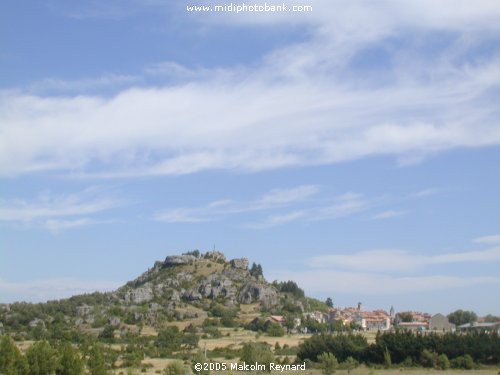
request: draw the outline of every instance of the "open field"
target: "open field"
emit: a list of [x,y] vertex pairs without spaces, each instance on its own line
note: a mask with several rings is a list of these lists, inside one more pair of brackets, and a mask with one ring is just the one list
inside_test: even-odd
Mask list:
[[286,344],[291,347],[299,345],[303,341],[312,335],[286,335],[282,337],[274,337],[263,335],[259,335],[255,332],[251,331],[238,329],[237,331],[229,328],[221,328],[220,330],[223,335],[223,337],[215,339],[201,339],[198,346],[203,349],[205,348],[209,350],[219,347],[219,348],[228,347],[238,347],[247,342],[254,341],[261,342],[265,342],[274,346],[277,341],[282,346]]
[[[350,373],[346,370],[337,370],[335,375],[400,375],[404,374],[409,375],[498,375],[500,368],[493,367],[479,370],[449,370],[443,371],[432,369],[415,368],[395,369],[376,369],[372,370],[365,366],[360,366],[350,371]],[[174,360],[171,359],[146,359],[142,362],[145,364],[150,364],[154,367],[147,368],[145,372],[139,372],[139,370],[133,370],[133,374],[143,374],[152,375],[161,373],[168,364]],[[288,375],[322,375],[322,371],[317,369],[309,369],[303,372],[301,371],[285,371],[279,374]],[[229,371],[212,371],[210,375],[233,375],[237,372],[228,370]],[[116,369],[115,374],[123,373],[127,375],[128,369]],[[227,364],[233,361],[225,361]],[[255,374],[255,372],[247,372],[251,374]]]

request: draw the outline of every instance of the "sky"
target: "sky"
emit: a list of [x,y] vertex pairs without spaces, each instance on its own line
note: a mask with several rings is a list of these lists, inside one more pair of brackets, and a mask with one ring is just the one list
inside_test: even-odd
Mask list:
[[231,4],[216,0],[5,0],[0,6],[0,303],[24,300],[38,302],[96,290],[111,290],[138,276],[157,260],[194,249],[223,251],[229,258],[245,257],[262,265],[268,280],[295,280],[311,296],[321,299],[331,296],[336,306],[352,306],[362,301],[364,307],[449,313],[459,308],[500,315],[500,241],[500,6],[497,0],[379,0],[285,0],[285,6],[312,6],[308,12],[189,12],[187,7]]

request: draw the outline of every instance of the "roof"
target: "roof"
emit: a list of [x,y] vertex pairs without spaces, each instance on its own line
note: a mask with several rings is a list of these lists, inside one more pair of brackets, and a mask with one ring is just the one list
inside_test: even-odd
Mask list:
[[459,326],[459,328],[486,328],[498,326],[500,325],[500,322],[482,323],[475,322],[473,323],[467,323]]
[[428,323],[426,322],[402,322],[398,324],[398,326],[405,327],[427,327],[428,325]]

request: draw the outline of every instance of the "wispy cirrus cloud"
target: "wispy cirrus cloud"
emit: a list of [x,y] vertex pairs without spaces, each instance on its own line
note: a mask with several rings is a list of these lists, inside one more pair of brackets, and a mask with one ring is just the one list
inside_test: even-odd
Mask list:
[[157,212],[154,216],[155,220],[172,223],[176,222],[191,223],[203,222],[219,220],[228,216],[238,214],[268,210],[278,208],[286,207],[292,204],[300,203],[317,194],[320,190],[319,186],[313,185],[303,185],[298,187],[286,189],[274,189],[266,193],[261,197],[253,201],[245,202],[239,202],[232,200],[220,200],[212,202],[204,206],[195,208],[176,208]]
[[[432,155],[454,149],[500,145],[500,129],[497,109],[494,105],[500,84],[500,50],[494,47],[490,54],[478,57],[473,52],[498,39],[498,6],[495,1],[465,2],[443,1],[437,11],[434,2],[410,0],[402,8],[399,2],[391,0],[374,3],[363,1],[338,1],[312,0],[315,11],[299,17],[278,14],[258,16],[254,14],[190,17],[190,21],[208,27],[237,27],[250,24],[283,25],[300,23],[310,37],[302,42],[283,45],[262,57],[260,64],[210,69],[199,67],[200,72],[172,62],[183,83],[173,85],[163,84],[131,85],[110,98],[104,95],[70,96],[31,95],[21,92],[0,95],[0,176],[13,176],[40,171],[55,171],[82,176],[113,178],[185,174],[214,169],[254,172],[280,168],[340,163],[375,156],[388,155],[399,161],[421,161]],[[378,51],[387,63],[362,70],[358,65],[369,51]],[[418,46],[440,35],[444,46],[431,54],[422,52]],[[93,6],[84,6],[98,14],[113,13],[94,2]],[[176,2],[174,8],[187,17],[183,2]],[[162,70],[162,65],[156,65],[156,74]]]
[[496,274],[479,272],[479,275],[463,275],[459,268],[449,268],[454,265],[467,264],[468,266],[488,264],[500,264],[500,247],[471,251],[453,252],[428,254],[403,250],[386,249],[362,251],[351,253],[339,253],[313,257],[306,261],[303,268],[293,272],[293,278],[290,272],[285,270],[275,272],[272,277],[282,280],[291,279],[295,280],[310,293],[353,293],[357,295],[399,295],[413,292],[417,293],[438,291],[459,288],[471,287],[480,285],[489,286],[500,285],[500,277]]
[[382,220],[394,218],[402,216],[407,214],[407,211],[395,210],[385,210],[387,211],[383,211],[376,214],[371,217],[371,220]]
[[492,235],[480,237],[473,240],[476,243],[493,245],[500,244],[500,234],[496,235]]
[[405,295],[409,293],[424,293],[476,286],[500,285],[500,278],[496,276],[475,276],[445,275],[424,275],[408,276],[384,274],[377,273],[334,270],[300,270],[292,272],[285,271],[272,273],[271,278],[281,280],[294,280],[309,293],[352,294],[357,296],[372,295],[382,296],[387,295]]
[[67,229],[80,227],[98,223],[106,222],[107,220],[93,218],[87,216],[100,214],[123,205],[124,202],[107,194],[103,193],[103,189],[96,187],[92,187],[76,193],[70,194],[56,194],[46,191],[41,192],[34,200],[16,199],[0,200],[0,222],[13,223],[28,225],[41,226],[54,233]]
[[244,202],[238,202],[230,199],[214,201],[204,206],[187,208],[176,208],[159,211],[154,214],[154,219],[160,221],[171,223],[197,223],[221,220],[234,215],[272,211],[257,222],[250,222],[246,226],[250,228],[268,228],[296,221],[308,222],[330,220],[341,218],[364,212],[370,208],[372,204],[368,199],[361,194],[351,192],[331,197],[316,197],[321,189],[315,185],[305,185],[294,188],[284,189],[274,189],[254,201]]
[[72,80],[66,80],[54,78],[49,78],[30,84],[27,90],[33,93],[41,93],[45,94],[50,93],[69,95],[76,93],[80,95],[83,93],[99,92],[110,88],[114,90],[122,89],[140,81],[140,76],[124,75],[110,74],[102,76]]
[[0,302],[7,303],[19,301],[42,302],[55,299],[66,298],[76,295],[86,293],[91,293],[97,291],[104,292],[113,290],[117,288],[122,284],[121,282],[106,280],[90,280],[71,278],[60,278],[42,279],[26,281],[11,281],[0,278],[0,294],[2,297]]
[[435,255],[416,253],[403,250],[396,250],[390,249],[384,250],[371,250],[348,254],[334,254],[315,257],[310,260],[310,265],[316,267],[329,267],[344,268],[360,271],[383,272],[393,272],[404,273],[421,269],[427,266],[458,263],[471,263],[500,262],[500,248],[492,248],[492,249],[464,252],[446,253]]

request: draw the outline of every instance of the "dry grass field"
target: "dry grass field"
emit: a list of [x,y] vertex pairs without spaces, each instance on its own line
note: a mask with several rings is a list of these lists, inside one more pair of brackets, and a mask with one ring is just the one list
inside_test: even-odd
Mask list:
[[287,345],[291,347],[299,345],[304,340],[310,337],[310,335],[288,335],[281,337],[272,337],[264,335],[259,335],[255,332],[246,330],[238,329],[236,332],[234,329],[226,328],[221,328],[220,330],[223,335],[223,337],[215,339],[201,339],[199,343],[200,348],[211,350],[218,347],[220,348],[229,347],[236,348],[247,342],[256,341],[261,342],[265,342],[274,346],[278,342],[282,346]]
[[[443,371],[432,369],[415,368],[405,369],[376,369],[372,370],[365,366],[360,366],[348,372],[347,370],[337,370],[335,375],[498,375],[500,368],[492,368],[477,370],[449,370]],[[143,364],[152,364],[152,367],[147,368],[145,373],[137,369],[133,370],[125,369],[116,369],[114,373],[117,375],[122,374],[128,374],[131,372],[135,375],[145,374],[150,375],[160,374],[173,359],[144,359]],[[285,371],[279,374],[288,375],[322,375],[322,371],[317,369],[308,369],[305,371]],[[227,371],[213,371],[210,375],[234,375],[238,372],[229,370]],[[247,372],[250,374],[255,374],[255,372]],[[232,361],[224,361],[229,364]]]

